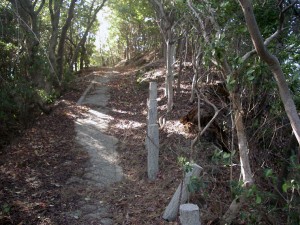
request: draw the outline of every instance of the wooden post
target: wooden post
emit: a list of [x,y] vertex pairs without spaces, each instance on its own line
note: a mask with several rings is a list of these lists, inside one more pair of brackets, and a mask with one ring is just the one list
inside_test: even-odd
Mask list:
[[149,97],[150,101],[152,99],[157,100],[157,83],[155,82],[150,82],[149,85],[150,94]]
[[148,167],[148,178],[151,180],[155,180],[157,176],[159,169],[159,163],[158,165],[159,159],[159,128],[158,124],[150,124],[152,125],[148,125],[148,155],[147,159]]
[[201,225],[200,218],[199,208],[197,205],[193,204],[183,204],[181,205],[180,206],[180,221],[182,225]]
[[173,221],[177,218],[178,210],[180,205],[185,203],[188,200],[189,194],[187,186],[189,184],[190,180],[191,177],[196,176],[194,177],[199,177],[201,170],[202,172],[202,167],[196,164],[192,164],[192,171],[186,174],[184,179],[182,183],[180,183],[178,187],[171,200],[166,208],[164,213],[163,215],[163,219],[167,221]]
[[148,102],[148,125],[155,124],[157,123],[157,100],[155,99],[156,100],[152,99],[149,99]]
[[149,87],[149,92],[148,109],[148,125],[155,124],[157,123],[157,83],[155,82],[150,82]]
[[147,158],[148,178],[151,180],[155,180],[157,176],[159,169],[158,160],[159,162],[159,127],[157,123],[157,83],[155,82],[150,82],[149,89],[148,113],[147,124],[146,148],[148,152]]

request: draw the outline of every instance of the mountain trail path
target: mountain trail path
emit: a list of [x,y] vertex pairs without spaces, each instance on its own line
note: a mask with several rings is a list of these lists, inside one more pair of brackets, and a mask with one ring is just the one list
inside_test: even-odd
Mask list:
[[108,115],[110,109],[106,107],[110,97],[108,83],[111,79],[116,79],[117,73],[111,71],[106,73],[96,74],[99,72],[94,72],[94,79],[76,104],[90,106],[83,118],[77,119],[76,124],[76,145],[88,153],[89,159],[81,175],[71,177],[67,182],[69,192],[76,191],[78,197],[75,201],[72,212],[66,212],[66,216],[75,224],[87,224],[112,225],[113,223],[111,216],[109,203],[102,201],[101,196],[101,189],[109,188],[109,185],[122,180],[123,176],[122,168],[118,164],[117,157],[118,155],[116,150],[118,141],[116,137],[105,134],[110,122],[113,118]]

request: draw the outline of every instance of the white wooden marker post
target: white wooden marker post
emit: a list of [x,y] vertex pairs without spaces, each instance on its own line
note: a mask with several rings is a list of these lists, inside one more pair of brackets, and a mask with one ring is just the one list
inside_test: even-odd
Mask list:
[[199,208],[197,205],[193,204],[184,204],[180,205],[180,210],[179,208],[180,214],[180,221],[182,225],[201,225],[200,218]]
[[182,184],[179,184],[179,185],[171,200],[166,208],[164,213],[163,215],[163,219],[167,221],[174,221],[176,218],[178,213],[178,209],[180,205],[185,203],[188,200],[189,194],[187,186],[189,184],[191,176],[199,177],[201,170],[202,172],[202,167],[196,164],[192,164],[192,171],[186,174]]
[[147,129],[146,146],[148,153],[147,158],[148,178],[151,180],[155,180],[157,176],[159,169],[158,160],[159,162],[159,127],[157,123],[157,83],[155,82],[150,82],[149,89],[150,94],[149,95],[148,108]]

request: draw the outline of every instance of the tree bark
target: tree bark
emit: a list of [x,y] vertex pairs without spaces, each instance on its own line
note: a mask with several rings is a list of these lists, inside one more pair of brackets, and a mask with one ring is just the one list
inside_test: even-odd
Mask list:
[[22,23],[21,23],[25,30],[27,30],[30,35],[26,35],[26,47],[29,55],[28,60],[28,72],[32,83],[37,87],[43,87],[43,78],[40,73],[37,73],[34,68],[37,58],[39,49],[40,39],[40,34],[38,16],[42,9],[45,3],[45,0],[42,0],[38,8],[35,9],[36,4],[33,3],[29,0],[8,0],[16,10],[18,14],[17,16],[20,16]]
[[238,141],[238,145],[240,150],[239,152],[240,156],[241,170],[244,186],[251,185],[253,184],[253,176],[251,170],[249,158],[249,154],[248,156],[249,151],[246,134],[243,121],[243,111],[239,95],[238,93],[230,92],[233,108],[235,126],[237,134]]
[[165,81],[165,97],[166,95],[168,99],[167,106],[167,112],[171,111],[173,107],[173,72],[174,56],[175,52],[174,33],[172,30],[173,24],[174,26],[174,21],[172,18],[172,14],[171,12],[167,15],[166,11],[162,2],[163,1],[153,0],[149,0],[149,1],[152,5],[160,21],[159,24],[164,41],[166,45],[166,57],[165,55],[167,73]]
[[[238,142],[240,159],[241,168],[241,172],[243,179],[243,188],[245,189],[253,184],[253,176],[251,170],[249,159],[249,151],[247,142],[247,138],[244,125],[243,118],[243,111],[242,106],[240,102],[240,96],[237,90],[232,90],[234,91],[230,91],[230,98],[233,106],[233,110],[234,124],[237,134],[237,138]],[[222,218],[221,220],[221,224],[230,224],[235,217],[236,217],[246,200],[244,193],[235,199],[231,204],[229,208]],[[198,20],[201,29],[201,33],[203,37],[206,44],[210,44],[212,40],[208,33],[205,26],[204,20],[198,12],[193,6],[190,0],[187,0],[187,4]],[[212,58],[211,62],[217,66],[221,66],[226,77],[230,75],[237,77],[239,73],[235,71],[234,74],[228,63],[225,57],[220,63],[220,60]],[[210,17],[212,21],[214,28],[218,34],[220,31],[218,26],[211,13]]]
[[180,40],[179,41],[178,52],[178,56],[180,61],[179,62],[179,68],[177,82],[177,91],[176,89],[177,95],[180,93],[181,89],[181,80],[183,65],[184,57],[184,53],[185,53],[187,52],[183,51],[184,46],[186,42],[187,37],[185,37]]
[[63,0],[59,0],[55,1],[53,6],[53,0],[49,0],[49,9],[51,21],[52,30],[51,35],[49,42],[49,57],[51,69],[50,71],[52,80],[58,85],[56,86],[60,86],[60,81],[57,76],[57,72],[56,53],[56,48],[58,43],[59,29],[59,24],[61,8]]
[[57,60],[56,58],[57,64],[57,72],[58,78],[61,82],[63,79],[63,73],[64,61],[64,57],[65,41],[67,37],[67,32],[71,25],[71,22],[73,18],[74,14],[75,4],[77,1],[78,0],[71,0],[70,7],[69,5],[68,15],[63,27],[62,28],[61,34],[60,36],[57,54]]
[[[171,41],[171,37],[169,37],[166,44],[167,46],[167,63],[166,61],[167,67],[167,73],[165,81],[167,97],[168,98],[167,105],[167,112],[169,112],[172,110],[173,106],[173,94],[174,96],[173,89],[173,79],[174,81],[173,74],[173,68],[174,60],[175,46],[173,42]],[[171,33],[171,31],[167,31],[170,33]],[[167,35],[170,36],[171,36],[171,34]]]

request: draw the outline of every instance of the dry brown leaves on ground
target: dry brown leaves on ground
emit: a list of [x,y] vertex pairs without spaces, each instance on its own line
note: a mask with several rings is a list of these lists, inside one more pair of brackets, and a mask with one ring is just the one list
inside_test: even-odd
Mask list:
[[83,91],[82,81],[73,85],[73,89],[68,92],[58,100],[52,107],[52,112],[48,115],[42,114],[37,117],[32,126],[23,132],[22,136],[17,139],[1,153],[0,160],[0,201],[1,205],[0,216],[0,224],[59,224],[60,213],[70,208],[72,203],[64,201],[61,195],[63,187],[67,179],[73,174],[79,171],[87,158],[86,153],[79,151],[74,148],[74,139],[75,135],[74,124],[75,119],[80,117],[85,108],[76,106],[76,102]]
[[[73,175],[82,173],[88,155],[76,148],[74,140],[75,135],[74,124],[75,119],[86,109],[75,105],[88,83],[87,82],[93,75],[87,70],[84,75],[80,75],[69,93],[62,97],[53,107],[53,112],[49,115],[42,115],[38,117],[32,127],[26,130],[22,136],[12,144],[0,156],[0,199],[1,205],[0,224],[71,224],[67,221],[61,219],[61,213],[73,208],[76,203],[76,199],[67,200],[63,190],[66,180]],[[111,189],[102,193],[105,197],[104,201],[111,204],[115,224],[149,225],[156,224],[179,224],[178,221],[167,223],[162,218],[163,212],[183,176],[182,169],[177,162],[179,156],[188,157],[190,149],[190,142],[194,135],[186,133],[178,119],[192,108],[188,103],[190,83],[188,75],[182,79],[184,80],[181,93],[175,95],[175,107],[171,114],[166,115],[167,122],[165,128],[160,130],[160,171],[157,179],[151,183],[147,178],[147,155],[144,144],[146,133],[146,127],[148,84],[137,82],[138,74],[134,69],[119,69],[120,74],[118,78],[110,82],[111,92],[111,97],[109,105],[111,109],[110,113],[114,118],[110,125],[109,133],[119,138],[119,161],[124,170],[125,178],[123,182],[113,185]],[[191,202],[198,204],[201,208],[203,221],[208,222],[221,215],[228,205],[230,197],[226,195],[228,191],[229,169],[216,166],[211,160],[214,150],[208,146],[202,145],[197,147],[196,162],[204,168],[204,173],[201,178],[205,188],[191,198]],[[166,100],[163,96],[164,74],[164,69],[159,68],[152,72],[158,84],[158,102],[159,116],[165,115]]]
[[[132,224],[136,225],[147,224],[179,224],[178,221],[167,223],[162,219],[162,215],[165,209],[181,180],[183,176],[182,169],[178,163],[178,157],[188,157],[190,149],[190,143],[191,139],[194,135],[186,133],[183,127],[179,122],[179,118],[192,107],[188,103],[188,93],[185,89],[190,82],[187,76],[183,85],[184,88],[181,93],[176,95],[175,103],[175,107],[171,114],[167,115],[167,123],[164,129],[160,129],[160,171],[157,179],[152,182],[148,181],[147,176],[147,154],[145,147],[147,107],[148,89],[148,83],[144,85],[137,82],[137,76],[138,72],[132,69],[120,71],[120,76],[110,84],[112,92],[110,101],[111,115],[115,118],[110,127],[110,134],[117,136],[120,141],[119,150],[121,166],[123,167],[126,178],[122,183],[116,185],[112,188],[111,193],[108,197],[114,208],[114,217],[117,224]],[[210,163],[214,150],[212,147],[204,147],[198,146],[196,159],[199,164],[206,169],[214,170],[214,175],[205,175],[202,177],[205,190],[194,194],[191,201],[200,206],[203,220],[207,222],[211,221],[223,213],[224,208],[228,202],[225,198],[228,192],[223,188],[228,186],[227,181],[229,177],[229,170],[221,171],[219,167],[214,166]],[[157,69],[161,71],[155,71],[151,74],[162,74],[154,79],[158,82],[158,102],[159,116],[163,115],[165,111],[166,100],[163,96],[164,74],[164,69]],[[208,195],[216,195],[210,203]]]

